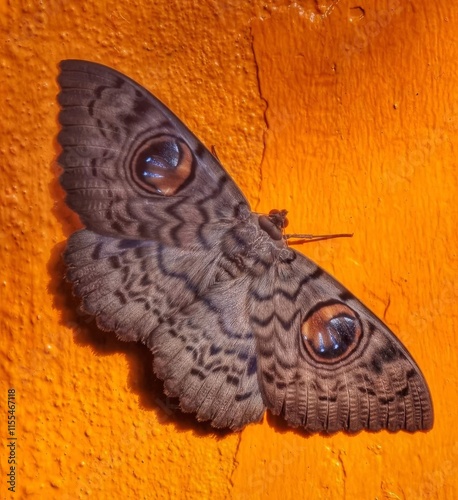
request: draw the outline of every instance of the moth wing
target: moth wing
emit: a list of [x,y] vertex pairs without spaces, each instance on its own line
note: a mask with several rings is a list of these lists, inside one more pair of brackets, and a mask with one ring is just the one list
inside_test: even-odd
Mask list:
[[249,319],[251,304],[249,296],[252,280],[248,275],[237,278],[217,281],[187,307],[183,308],[158,326],[149,338],[147,343],[154,355],[154,370],[157,376],[163,380],[166,393],[171,396],[179,397],[181,407],[184,411],[196,413],[199,420],[210,420],[214,427],[228,427],[234,430],[242,428],[249,423],[259,421],[265,410],[265,405],[260,391],[257,372],[257,352],[253,329]]
[[103,235],[135,239],[151,239],[178,246],[184,246],[197,243],[206,245],[211,236],[213,225],[236,217],[240,210],[248,210],[248,202],[219,162],[172,112],[149,92],[126,76],[108,67],[87,61],[69,60],[61,62],[61,72],[58,79],[61,89],[58,99],[62,109],[58,117],[62,127],[58,140],[63,150],[58,160],[64,171],[59,180],[67,193],[66,203],[77,212],[86,228]]
[[76,232],[70,237],[65,256],[68,267],[68,279],[73,282],[75,294],[82,298],[82,308],[95,317],[99,327],[105,330],[114,331],[119,338],[126,341],[140,341],[148,346],[154,354],[154,369],[158,377],[163,380],[166,393],[171,396],[177,396],[184,411],[195,412],[199,420],[210,420],[215,427],[238,429],[261,418],[265,408],[258,382],[255,340],[245,311],[250,280],[245,277],[228,280],[227,263],[222,268],[220,252],[213,253],[203,249],[199,251],[165,246],[156,242],[109,238],[85,229]]
[[296,252],[296,257],[292,263],[280,263],[262,277],[251,295],[255,303],[250,320],[254,329],[257,343],[259,380],[265,404],[276,415],[281,414],[290,425],[303,427],[312,432],[358,431],[362,429],[395,431],[403,429],[410,431],[430,429],[434,423],[431,397],[422,373],[400,340],[354,296],[332,277],[304,256]]

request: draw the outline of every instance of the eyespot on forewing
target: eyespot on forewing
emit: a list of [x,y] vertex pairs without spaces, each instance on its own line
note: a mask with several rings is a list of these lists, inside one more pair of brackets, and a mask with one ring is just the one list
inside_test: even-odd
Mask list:
[[149,192],[166,196],[175,195],[191,176],[193,169],[193,156],[191,150],[183,140],[172,136],[162,135],[145,140],[140,146],[139,146],[132,157],[131,172],[134,182],[143,189]]

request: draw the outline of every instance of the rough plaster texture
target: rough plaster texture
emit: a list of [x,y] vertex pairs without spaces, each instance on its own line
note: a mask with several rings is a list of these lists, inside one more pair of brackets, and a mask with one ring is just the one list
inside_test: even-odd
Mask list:
[[[15,387],[17,400],[17,471],[16,498],[86,498],[255,499],[458,498],[457,286],[457,203],[458,78],[457,7],[449,1],[315,1],[157,0],[118,1],[4,0],[0,4],[0,78],[1,106],[0,161],[0,322],[0,498],[7,498],[7,389]],[[430,433],[370,433],[305,436],[271,417],[236,434],[217,432],[176,410],[162,394],[162,385],[151,376],[151,355],[143,346],[123,343],[98,329],[77,311],[77,304],[63,280],[64,268],[60,257],[67,236],[81,224],[65,206],[57,179],[57,65],[62,58],[84,58],[111,65],[142,83],[172,108],[207,145],[212,146],[259,212],[275,207],[290,210],[290,230],[318,233],[354,232],[354,238],[306,244],[299,249],[336,276],[390,325],[411,351],[428,380],[435,405],[436,424]]]

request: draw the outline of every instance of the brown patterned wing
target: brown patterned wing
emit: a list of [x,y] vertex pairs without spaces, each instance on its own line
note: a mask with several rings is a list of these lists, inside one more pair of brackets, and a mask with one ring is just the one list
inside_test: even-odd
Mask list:
[[65,256],[68,267],[68,279],[74,283],[75,293],[82,298],[84,310],[96,317],[99,327],[115,332],[121,339],[143,341],[154,353],[154,369],[159,378],[165,381],[164,387],[168,395],[179,397],[183,411],[195,412],[199,420],[210,420],[214,426],[238,429],[261,418],[266,409],[258,385],[256,344],[249,318],[253,277],[240,270],[240,257],[230,253],[232,239],[240,241],[240,234],[214,235],[219,246],[217,251],[169,247],[157,242],[145,242],[101,236],[91,231],[81,230],[71,235]]
[[66,201],[70,207],[78,213],[87,228],[103,235],[143,240],[151,239],[182,247],[197,243],[203,246],[209,245],[214,223],[237,217],[241,210],[248,211],[248,202],[217,160],[172,112],[145,89],[121,73],[100,64],[84,61],[68,60],[62,62],[58,81],[61,87],[58,99],[62,109],[58,117],[62,127],[58,138],[63,150],[58,160],[64,171],[60,180],[67,193]]
[[218,264],[218,249],[188,249],[166,246],[159,242],[114,238],[103,236],[88,230],[80,230],[71,235],[64,256],[67,267],[67,279],[72,282],[75,295],[81,298],[83,310],[95,317],[100,328],[114,332],[123,340],[138,340],[146,343],[156,327],[176,312],[194,301],[197,296],[204,291],[215,278]]
[[276,415],[281,414],[291,426],[301,426],[312,432],[332,432],[343,430],[354,432],[364,429],[377,430],[381,429],[414,431],[431,429],[433,422],[433,411],[430,393],[420,370],[406,349],[388,328],[338,282],[302,255],[295,253],[296,257],[292,263],[280,263],[261,278],[252,295],[254,302],[251,320],[257,341],[259,381],[265,404]]
[[210,420],[213,426],[237,430],[252,422],[259,421],[266,409],[259,387],[257,368],[257,355],[253,329],[249,319],[249,290],[251,286],[251,280],[244,277],[216,283],[200,298],[159,326],[150,338],[148,344],[154,355],[154,370],[157,376],[165,381],[164,386],[166,394],[179,397],[181,409],[187,412],[195,412],[198,420]]

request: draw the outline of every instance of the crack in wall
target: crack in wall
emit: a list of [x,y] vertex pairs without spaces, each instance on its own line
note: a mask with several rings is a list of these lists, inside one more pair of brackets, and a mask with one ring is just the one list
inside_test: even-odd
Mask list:
[[238,432],[238,439],[232,462],[232,469],[229,480],[232,490],[234,487],[234,483],[233,479],[234,475],[237,470],[239,464],[238,457],[239,452],[242,440],[242,432]]
[[343,480],[343,498],[347,498],[347,491],[346,487],[347,483],[347,473],[345,463],[343,458],[344,452],[341,450],[339,450],[337,458],[340,464],[341,470],[342,470]]
[[263,170],[262,168],[265,156],[267,145],[267,134],[269,127],[267,113],[269,106],[267,99],[263,96],[261,83],[260,70],[254,45],[254,36],[252,28],[250,27],[251,44],[251,48],[254,62],[255,66],[256,78],[259,96],[264,105],[263,119],[265,124],[264,129],[262,134],[263,148],[261,156],[261,160],[259,166],[259,175],[257,199],[254,205],[255,210],[257,210],[261,199],[261,193],[263,181]]

